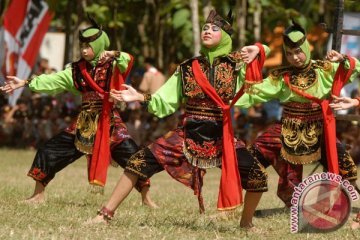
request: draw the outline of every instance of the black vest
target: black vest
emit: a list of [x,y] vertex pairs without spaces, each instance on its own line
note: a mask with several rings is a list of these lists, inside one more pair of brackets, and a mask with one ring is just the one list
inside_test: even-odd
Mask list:
[[236,93],[237,78],[241,67],[243,63],[239,52],[233,52],[229,54],[221,57],[215,58],[212,65],[212,67],[205,57],[198,57],[190,59],[180,64],[180,70],[183,87],[183,94],[187,99],[185,108],[184,131],[184,141],[183,150],[186,158],[192,165],[204,168],[209,168],[221,165],[222,151],[223,124],[222,117],[222,109],[205,94],[195,80],[192,68],[192,61],[196,59],[198,60],[201,68],[209,81],[223,101],[227,104],[231,101]]

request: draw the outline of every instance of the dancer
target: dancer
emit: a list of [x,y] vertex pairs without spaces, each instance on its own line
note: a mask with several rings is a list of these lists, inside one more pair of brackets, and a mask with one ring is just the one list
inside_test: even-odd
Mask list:
[[359,74],[360,64],[358,60],[341,54],[333,50],[328,53],[325,60],[312,60],[310,56],[310,50],[304,29],[294,21],[292,26],[287,29],[284,34],[284,47],[286,58],[290,65],[273,70],[268,78],[264,79],[262,83],[253,85],[248,94],[244,94],[236,104],[242,107],[248,107],[254,104],[264,102],[276,98],[280,100],[284,107],[281,123],[274,124],[258,137],[253,145],[249,149],[253,156],[263,163],[265,167],[272,165],[280,176],[278,194],[287,206],[291,206],[290,202],[294,188],[302,181],[302,165],[317,161],[320,161],[327,170],[339,174],[355,186],[357,177],[357,169],[353,160],[343,144],[336,140],[335,123],[331,110],[328,105],[331,94],[338,95],[343,85],[351,81]]
[[[148,110],[159,117],[164,117],[176,111],[181,104],[185,103],[185,116],[183,125],[168,133],[134,155],[130,159],[125,170],[107,203],[98,211],[98,215],[90,221],[91,223],[106,222],[112,218],[116,209],[131,191],[137,180],[150,178],[154,174],[165,169],[173,178],[191,188],[198,197],[200,208],[200,213],[204,211],[201,193],[202,183],[206,168],[221,166],[221,178],[218,205],[218,210],[231,210],[242,204],[241,186],[247,190],[244,201],[244,209],[240,225],[244,228],[253,228],[252,220],[255,209],[263,192],[267,190],[267,175],[261,163],[251,157],[245,147],[243,142],[233,139],[231,126],[230,106],[231,99],[235,103],[238,96],[234,94],[244,85],[245,73],[259,77],[265,54],[264,48],[261,44],[245,47],[240,51],[231,52],[232,42],[230,35],[232,31],[230,14],[225,20],[212,9],[201,32],[202,47],[201,56],[192,58],[183,62],[176,71],[156,93],[152,95],[139,93],[132,87],[126,86],[127,90],[122,91],[112,90],[111,97],[124,102],[139,101],[148,105]],[[260,53],[259,65],[253,60]],[[250,63],[247,71],[245,63]]]
[[144,93],[152,94],[154,93],[165,83],[166,79],[164,75],[160,70],[155,67],[155,59],[149,57],[145,58],[144,63],[145,72],[138,89]]
[[[11,93],[17,88],[28,86],[32,91],[50,94],[56,94],[67,90],[82,97],[82,105],[81,110],[74,123],[48,141],[38,150],[28,175],[36,181],[34,193],[26,202],[39,203],[45,201],[45,187],[55,176],[55,174],[85,154],[88,159],[88,178],[94,192],[102,192],[106,182],[107,170],[111,158],[120,166],[125,167],[129,157],[138,151],[138,147],[128,134],[126,127],[121,118],[118,110],[109,96],[110,89],[119,89],[132,67],[133,57],[128,53],[117,51],[106,51],[110,44],[107,34],[94,20],[90,18],[93,25],[79,32],[81,59],[68,66],[65,70],[49,75],[44,74],[28,80],[23,80],[13,76],[8,76],[6,83],[1,89],[4,93]],[[149,197],[149,182],[145,179],[137,182],[137,187],[141,192],[143,203],[151,207],[156,207]]]

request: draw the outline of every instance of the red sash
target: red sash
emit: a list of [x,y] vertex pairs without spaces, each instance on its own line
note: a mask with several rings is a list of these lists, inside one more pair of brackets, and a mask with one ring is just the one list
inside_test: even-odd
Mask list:
[[[86,69],[86,60],[79,63],[80,70],[84,79],[89,86],[95,91],[103,96],[102,109],[102,113],[99,121],[94,144],[88,173],[89,183],[97,185],[104,186],[106,182],[107,173],[107,169],[110,163],[111,156],[110,151],[110,123],[111,111],[113,104],[112,102],[109,102],[109,92],[105,91],[99,87],[89,74]],[[133,61],[133,57],[130,55],[131,59],[129,63],[127,71],[122,75],[116,66],[112,75],[110,85],[110,89],[120,90],[123,83],[132,66]]]
[[[242,204],[242,189],[238,167],[232,124],[231,111],[230,113],[231,108],[244,93],[244,86],[235,96],[230,105],[226,105],[216,92],[216,90],[212,87],[204,73],[203,73],[197,60],[193,60],[192,65],[193,71],[196,82],[200,85],[201,88],[215,103],[223,109],[223,147],[221,177],[217,206],[218,210],[230,210]],[[246,72],[246,79],[258,80],[258,78],[262,79],[261,71],[265,55],[263,46],[261,44],[257,44],[260,49],[260,62],[258,59],[254,60],[254,64],[248,64]]]
[[[315,97],[309,94],[294,87],[290,83],[290,78],[288,72],[284,76],[284,80],[289,89],[299,95],[307,99],[317,103],[321,106],[324,120],[324,134],[326,147],[326,151],[328,167],[328,171],[339,175],[338,157],[337,153],[336,140],[336,121],[332,111],[329,105],[331,99],[326,99],[322,100]],[[336,72],[333,83],[332,88],[332,94],[338,97],[342,88],[346,83],[350,77],[355,66],[355,60],[348,56],[350,63],[350,68],[345,73],[344,64],[340,64]]]

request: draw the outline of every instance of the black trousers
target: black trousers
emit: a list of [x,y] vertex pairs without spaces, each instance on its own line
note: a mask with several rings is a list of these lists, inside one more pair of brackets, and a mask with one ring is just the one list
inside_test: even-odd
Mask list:
[[[29,171],[28,176],[29,176],[40,182],[45,186],[53,179],[58,172],[84,155],[85,154],[77,150],[74,143],[75,135],[69,133],[65,131],[62,131],[48,141],[41,147],[39,148],[37,152],[30,170]],[[111,153],[112,159],[116,162],[124,169],[130,157],[139,150],[138,145],[130,138],[126,138],[122,142],[111,147]]]
[[[236,148],[236,152],[238,161],[238,167],[241,179],[241,183],[243,188],[248,191],[253,192],[264,192],[268,190],[267,183],[267,174],[265,169],[261,163],[255,158],[251,155],[245,147]],[[145,148],[140,150],[136,154],[131,157],[125,170],[138,176],[139,176],[139,179],[145,179],[149,178],[153,175],[164,170],[163,164],[160,164],[156,157],[149,148]],[[185,157],[182,157],[166,164],[166,168],[169,172],[173,168],[170,166],[178,166],[182,165],[179,161],[186,161]],[[184,171],[183,176],[189,170],[179,169]],[[170,173],[171,177],[175,175]]]

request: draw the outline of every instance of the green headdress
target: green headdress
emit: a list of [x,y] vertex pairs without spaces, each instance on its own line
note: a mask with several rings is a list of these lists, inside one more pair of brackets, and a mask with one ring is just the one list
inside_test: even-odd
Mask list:
[[293,20],[292,21],[293,25],[287,28],[283,34],[284,46],[285,52],[287,47],[288,48],[299,48],[303,51],[306,56],[306,60],[305,64],[309,63],[311,59],[310,47],[309,43],[306,38],[306,33],[304,29],[297,23]]
[[81,43],[88,43],[94,51],[95,57],[91,62],[92,66],[96,65],[97,62],[101,53],[107,49],[110,45],[110,41],[107,34],[102,30],[102,26],[99,26],[95,21],[95,20],[88,15],[89,20],[92,24],[93,25],[85,29],[79,31],[79,39]]
[[231,52],[232,48],[232,40],[230,36],[223,30],[221,28],[222,35],[220,43],[216,46],[211,48],[206,48],[206,47],[202,45],[201,48],[200,53],[208,58],[211,65],[213,63],[213,59],[219,56],[222,56],[227,54]]

